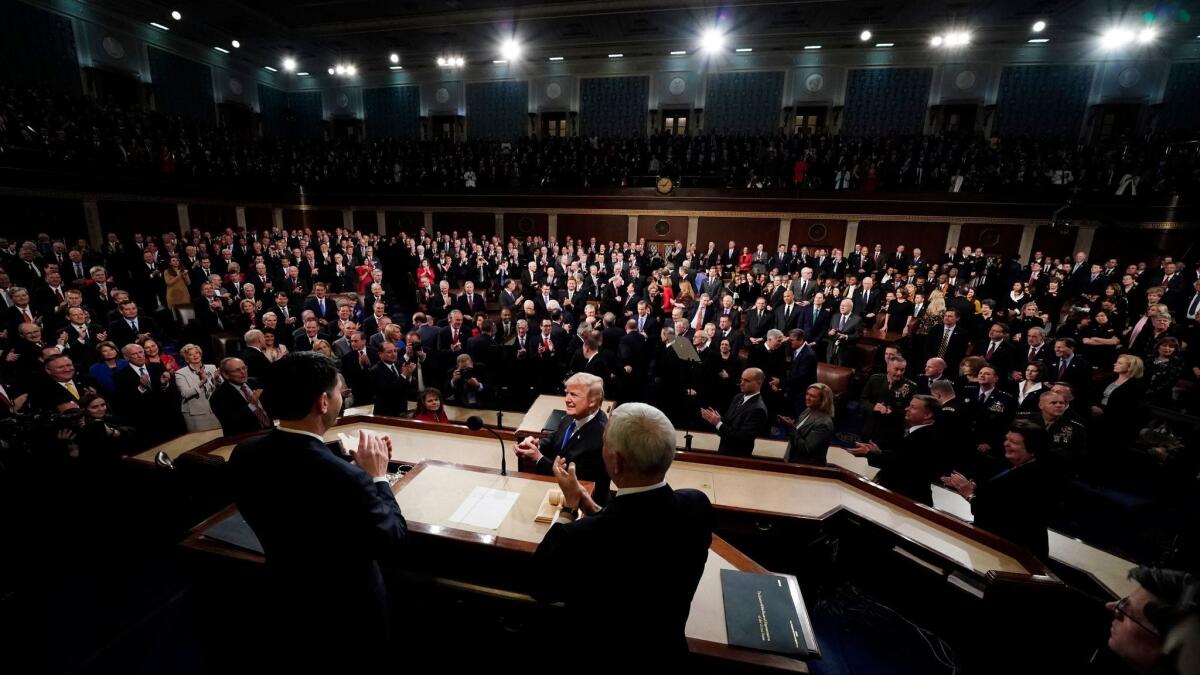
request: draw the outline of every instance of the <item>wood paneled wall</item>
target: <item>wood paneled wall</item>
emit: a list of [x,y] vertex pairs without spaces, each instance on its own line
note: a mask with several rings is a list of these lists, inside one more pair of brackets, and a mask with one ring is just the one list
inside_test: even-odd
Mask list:
[[738,247],[747,246],[753,251],[759,242],[768,246],[768,250],[773,250],[778,241],[780,220],[779,219],[706,217],[701,216],[698,223],[696,246],[699,251],[705,251],[710,241],[715,243],[718,251],[725,251],[729,240],[735,241]]
[[465,236],[468,231],[478,237],[482,236],[489,237],[495,234],[495,217],[493,212],[433,212],[433,219],[434,228],[447,233],[457,231],[460,236]]
[[[831,219],[792,219],[788,239],[789,246],[793,244],[806,245],[813,249],[817,247],[831,249],[835,247],[840,248],[844,245],[847,225],[847,220]],[[769,252],[773,251],[776,247],[768,244],[764,249]]]
[[609,241],[622,242],[627,239],[628,231],[628,220],[626,216],[614,215],[565,214],[559,214],[557,221],[557,239],[561,242],[569,236],[577,240],[582,239],[586,242],[592,237],[596,238],[599,243],[605,243]]
[[871,245],[881,244],[884,252],[889,254],[895,251],[897,246],[903,244],[909,253],[915,248],[921,248],[924,257],[938,259],[944,251],[948,230],[948,225],[944,223],[929,223],[886,221],[860,221],[855,243]]
[[[638,239],[644,238],[648,241],[673,241],[678,240],[686,243],[688,228],[689,217],[674,215],[642,215],[638,217],[637,230]],[[660,234],[655,230],[659,221],[666,221],[670,230],[665,234]]]
[[506,238],[513,237],[523,238],[532,236],[537,237],[548,237],[549,231],[549,216],[544,213],[504,213],[504,232]]
[[376,212],[372,210],[355,210],[353,213],[353,221],[354,229],[361,232],[366,235],[377,232],[377,221]]
[[188,209],[188,216],[191,227],[209,231],[220,232],[228,228],[238,232],[238,227],[236,217],[236,210],[235,206],[219,205],[209,205],[189,204]]
[[138,232],[157,235],[162,233],[179,231],[177,206],[172,203],[100,201],[98,205],[100,220],[105,234],[112,232],[124,238]]
[[245,210],[246,224],[248,229],[259,230],[270,230],[273,226],[273,209],[264,207],[247,207]]
[[392,211],[390,210],[385,212],[385,233],[388,235],[396,235],[402,232],[412,235],[418,234],[424,224],[424,213],[417,211]]
[[1042,251],[1048,257],[1067,257],[1072,255],[1076,236],[1076,230],[1072,229],[1066,234],[1059,234],[1053,227],[1046,226],[1037,228],[1032,252]]
[[[1019,226],[975,223],[963,223],[961,230],[958,245],[959,250],[968,245],[973,249],[982,247],[986,254],[999,254],[1008,255],[1018,252],[1024,228]],[[941,259],[934,257],[945,251],[927,251],[923,251],[926,258]]]

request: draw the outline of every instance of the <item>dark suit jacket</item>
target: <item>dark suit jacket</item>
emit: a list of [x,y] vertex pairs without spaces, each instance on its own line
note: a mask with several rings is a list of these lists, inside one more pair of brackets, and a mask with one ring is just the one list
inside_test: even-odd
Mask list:
[[881,447],[881,452],[867,455],[870,465],[881,468],[874,481],[880,485],[926,505],[932,505],[932,495],[931,484],[940,478],[941,472],[950,462],[941,456],[942,438],[935,424],[915,430],[888,447]]
[[374,400],[374,414],[382,416],[397,416],[407,412],[408,398],[415,386],[413,380],[404,378],[401,371],[401,364],[398,359],[395,365],[398,375],[393,374],[382,361],[373,365],[368,373],[368,377]]
[[826,461],[828,449],[835,429],[832,418],[812,411],[793,431],[787,450],[785,461],[796,463],[824,465]]
[[797,302],[792,305],[789,315],[786,305],[782,303],[774,309],[775,317],[774,328],[782,331],[786,334],[790,330],[799,326],[804,308]]
[[[116,344],[119,349],[136,341],[137,336],[129,325],[128,321],[122,317],[110,323],[107,330],[108,339]],[[152,318],[140,315],[137,319],[138,334],[148,333],[157,338],[161,338],[161,332],[156,322]]]
[[1059,381],[1065,381],[1073,385],[1080,392],[1090,391],[1092,380],[1092,368],[1090,363],[1076,352],[1067,366],[1064,373],[1060,376],[1059,371],[1060,359],[1054,355],[1052,349],[1047,357],[1048,372],[1043,379],[1050,382]]
[[323,319],[331,323],[336,322],[338,318],[337,309],[337,304],[333,297],[327,295],[324,300],[325,308],[324,314],[320,311],[318,299],[315,297],[308,298],[304,305],[304,309],[312,311],[316,316],[318,320]]
[[[251,409],[244,396],[232,383],[225,381],[214,390],[209,400],[210,406],[214,414],[221,423],[223,432],[226,436],[262,430],[266,428]],[[250,379],[247,383],[251,390],[261,388],[262,384],[255,380]]]
[[245,362],[250,377],[262,382],[264,386],[269,384],[270,374],[273,364],[261,350],[253,348],[247,347],[242,350],[238,356]]
[[576,464],[578,478],[583,481],[595,481],[593,496],[597,503],[603,505],[608,501],[610,479],[602,459],[603,437],[608,418],[604,411],[598,411],[595,417],[581,428],[576,429],[564,446],[563,440],[569,425],[575,421],[571,416],[564,416],[558,427],[551,436],[542,438],[539,445],[539,450],[543,457],[536,466],[536,472],[543,475],[553,475],[552,467],[556,457],[563,456],[567,462]]
[[830,326],[831,311],[823,307],[816,311],[816,315],[814,318],[814,306],[810,305],[804,309],[801,315],[800,323],[798,327],[804,331],[807,340],[811,342],[820,340],[828,331]]
[[[966,355],[968,344],[968,330],[962,322],[955,326],[944,354],[943,358],[946,362],[946,373],[957,373],[961,361]],[[929,330],[926,347],[928,356],[933,357],[938,356],[945,331],[945,324],[939,324]]]
[[466,317],[473,317],[474,313],[487,311],[483,295],[476,293],[471,301],[473,303],[469,308],[468,303],[468,297],[466,293],[462,293],[456,299],[456,308],[460,310]]
[[773,311],[768,308],[763,310],[760,318],[757,308],[751,308],[746,312],[747,330],[747,335],[751,338],[763,338],[769,330],[775,327],[775,320]]
[[975,525],[1025,547],[1042,559],[1048,559],[1048,526],[1053,517],[1057,501],[1058,483],[1046,463],[1036,460],[1018,467],[1006,469],[989,480],[979,481],[971,505]]
[[[376,645],[383,645],[389,631],[386,591],[378,560],[392,558],[407,535],[407,525],[387,482],[375,482],[361,469],[330,451],[324,444],[308,436],[276,430],[237,445],[228,464],[231,491],[241,514],[263,544],[268,575],[279,595],[278,619],[290,627],[298,626],[321,640],[305,649],[316,649],[339,658],[354,657],[344,650],[350,636],[369,636]],[[309,486],[310,494],[297,501],[294,491],[296,485]],[[280,480],[280,469],[286,469],[288,480]],[[330,616],[340,617],[336,622],[328,622]]]
[[735,396],[728,409],[723,416],[721,425],[716,431],[720,439],[718,453],[739,456],[749,456],[753,451],[755,439],[766,434],[769,428],[768,411],[761,394],[755,396],[748,402],[743,404],[744,395]]
[[789,399],[797,402],[796,413],[802,412],[805,391],[809,385],[817,382],[817,355],[811,347],[804,345],[793,357],[789,365],[786,378],[784,380],[784,390]]
[[[672,490],[670,486],[614,498],[608,506],[595,515],[567,524],[553,525],[534,554],[532,580],[534,597],[546,602],[563,601],[570,615],[569,625],[576,626],[598,644],[618,644],[657,666],[675,663],[686,656],[687,646],[684,630],[694,594],[706,564],[713,528],[712,508],[705,494],[695,490]],[[610,572],[621,560],[653,560],[659,569],[670,571],[659,574],[615,575]]]

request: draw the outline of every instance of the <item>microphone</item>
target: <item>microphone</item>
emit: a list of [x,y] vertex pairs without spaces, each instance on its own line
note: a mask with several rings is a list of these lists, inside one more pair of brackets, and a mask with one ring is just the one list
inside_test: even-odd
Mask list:
[[501,448],[501,464],[500,471],[502,476],[507,476],[506,465],[506,452],[503,440],[496,430],[489,426],[485,425],[481,417],[473,415],[466,420],[466,426],[473,431],[484,429],[488,430],[500,442]]

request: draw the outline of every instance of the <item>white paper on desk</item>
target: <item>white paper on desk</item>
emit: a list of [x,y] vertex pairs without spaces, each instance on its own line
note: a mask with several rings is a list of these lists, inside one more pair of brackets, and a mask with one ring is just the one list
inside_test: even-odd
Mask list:
[[487,529],[498,529],[519,497],[519,493],[515,492],[486,488],[477,486],[451,516],[449,521]]

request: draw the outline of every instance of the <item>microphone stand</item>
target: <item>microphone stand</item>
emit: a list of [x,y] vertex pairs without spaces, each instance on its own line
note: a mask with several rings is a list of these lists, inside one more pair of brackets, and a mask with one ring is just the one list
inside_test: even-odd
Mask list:
[[467,419],[466,425],[469,429],[474,430],[486,429],[490,433],[500,442],[501,450],[501,461],[500,472],[502,476],[507,476],[506,459],[506,449],[504,445],[504,440],[496,430],[490,426],[484,424],[482,419],[478,416],[474,415]]

